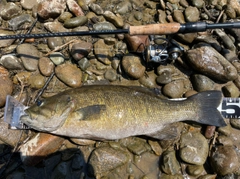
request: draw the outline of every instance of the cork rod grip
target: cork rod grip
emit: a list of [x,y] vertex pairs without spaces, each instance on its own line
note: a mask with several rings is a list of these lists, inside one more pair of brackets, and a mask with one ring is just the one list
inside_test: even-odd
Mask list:
[[180,28],[180,24],[178,23],[166,23],[164,24],[151,24],[139,26],[130,26],[129,29],[129,34],[132,35],[162,35],[173,34],[178,32]]

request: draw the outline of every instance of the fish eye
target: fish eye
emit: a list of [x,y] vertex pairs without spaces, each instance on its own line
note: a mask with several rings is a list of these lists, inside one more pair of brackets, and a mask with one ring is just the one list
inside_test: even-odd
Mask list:
[[36,103],[37,106],[39,106],[43,105],[44,101],[42,100],[37,100]]

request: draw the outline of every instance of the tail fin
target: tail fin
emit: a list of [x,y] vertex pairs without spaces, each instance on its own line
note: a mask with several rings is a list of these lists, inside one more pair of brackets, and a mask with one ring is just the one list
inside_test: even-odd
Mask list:
[[220,104],[222,100],[222,96],[223,98],[221,91],[205,91],[192,96],[188,98],[190,101],[194,101],[194,103],[198,103],[198,104],[200,107],[199,111],[196,111],[200,114],[198,114],[198,118],[196,122],[203,124],[215,126],[220,127],[226,126],[226,124],[223,117],[217,108]]

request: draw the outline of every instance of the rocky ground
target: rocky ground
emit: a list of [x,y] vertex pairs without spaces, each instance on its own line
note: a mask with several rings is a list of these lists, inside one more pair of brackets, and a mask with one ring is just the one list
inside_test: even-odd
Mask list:
[[[84,178],[89,179],[94,178],[111,179],[115,178],[138,179],[157,179],[190,178],[207,179],[222,178],[227,179],[240,178],[240,123],[238,119],[226,120],[228,126],[219,128],[186,123],[177,123],[173,125],[180,130],[179,136],[171,140],[158,141],[150,138],[131,137],[115,141],[80,141],[51,135],[30,130],[12,130],[2,121],[6,95],[11,95],[25,105],[30,106],[40,94],[40,98],[46,98],[67,89],[95,83],[128,85],[129,86],[142,86],[159,89],[165,97],[172,98],[187,97],[195,93],[208,90],[221,90],[225,97],[239,97],[240,81],[240,64],[238,59],[240,38],[240,29],[215,29],[206,32],[182,34],[177,34],[169,36],[159,35],[152,41],[156,44],[168,45],[167,40],[173,39],[185,49],[178,59],[165,61],[160,64],[149,62],[143,52],[149,44],[149,36],[110,35],[73,37],[60,37],[20,40],[0,40],[0,104],[1,110],[0,129],[0,178],[16,179],[29,178]],[[216,22],[235,21],[240,14],[240,3],[236,0],[137,0],[47,0],[0,0],[0,35],[6,35],[32,33],[61,32],[116,29],[126,28],[127,24],[132,26],[150,24],[176,22],[180,23],[201,21]]]

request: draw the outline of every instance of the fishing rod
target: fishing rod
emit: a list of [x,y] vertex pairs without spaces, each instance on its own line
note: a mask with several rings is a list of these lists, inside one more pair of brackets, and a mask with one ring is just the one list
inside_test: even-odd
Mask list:
[[162,39],[166,42],[162,44],[154,44],[154,35],[169,35],[179,33],[202,32],[211,29],[221,28],[225,29],[236,28],[240,28],[240,21],[238,22],[213,23],[199,22],[189,22],[184,24],[176,23],[152,24],[137,26],[131,26],[127,29],[105,30],[82,31],[70,32],[45,33],[35,34],[27,34],[5,35],[0,35],[0,40],[15,39],[41,38],[53,37],[76,36],[88,36],[101,35],[118,34],[141,35],[148,35],[152,38],[150,40],[150,44],[146,47],[143,53],[143,57],[145,58],[147,62],[163,63],[167,60],[174,61],[183,53],[184,49],[176,42],[172,39]]
[[107,30],[98,30],[88,31],[66,32],[49,33],[33,34],[27,34],[5,35],[0,35],[0,40],[13,39],[17,39],[38,38],[56,37],[73,36],[91,36],[98,35],[119,34],[140,35],[168,35],[178,33],[202,32],[210,29],[215,29],[219,28],[226,29],[236,28],[240,28],[240,22],[235,22],[216,23],[196,22],[189,22],[184,24],[176,23],[153,24],[152,24],[137,26],[131,26],[127,29]]

